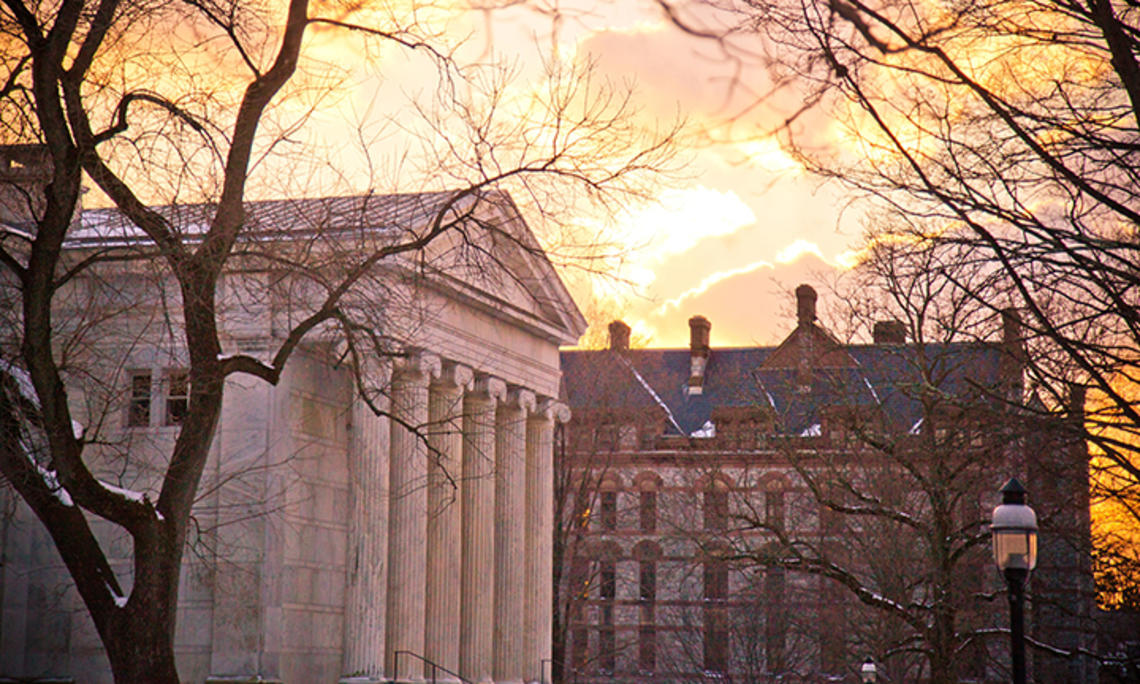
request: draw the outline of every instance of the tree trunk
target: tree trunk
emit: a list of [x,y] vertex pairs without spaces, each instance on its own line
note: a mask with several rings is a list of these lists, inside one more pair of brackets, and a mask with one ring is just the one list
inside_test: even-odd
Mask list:
[[134,611],[133,615],[116,623],[103,638],[116,683],[178,684],[179,680],[175,664],[172,630],[147,628],[155,620],[161,620],[157,610],[147,606]]
[[182,549],[182,533],[159,521],[145,533],[135,537],[134,583],[129,600],[124,606],[113,605],[99,631],[110,661],[115,681],[121,684],[140,682],[175,683],[179,681],[175,663],[174,642]]

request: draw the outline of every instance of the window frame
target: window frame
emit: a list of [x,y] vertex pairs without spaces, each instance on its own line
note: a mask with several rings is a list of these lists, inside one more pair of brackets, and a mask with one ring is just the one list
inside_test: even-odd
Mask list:
[[[190,400],[191,386],[188,369],[180,368],[173,368],[166,371],[164,394],[165,404],[163,415],[163,426],[174,427],[180,426],[188,413]],[[175,393],[175,389],[183,389],[184,393],[180,394]]]
[[153,373],[148,369],[135,369],[128,372],[128,391],[125,426],[129,428],[145,428],[151,425],[153,398],[154,400]]

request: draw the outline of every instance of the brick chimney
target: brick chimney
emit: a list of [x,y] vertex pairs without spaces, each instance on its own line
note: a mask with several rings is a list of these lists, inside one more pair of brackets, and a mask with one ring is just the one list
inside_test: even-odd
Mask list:
[[609,332],[609,349],[613,351],[625,351],[629,349],[631,330],[629,326],[620,320],[615,320],[609,324],[608,328]]
[[703,393],[703,385],[705,372],[710,352],[710,339],[711,323],[702,316],[695,316],[689,319],[690,335],[690,377],[688,383],[688,395],[699,395]]
[[897,320],[877,321],[873,327],[873,340],[876,345],[901,345],[906,343],[906,328],[903,322]]
[[1012,401],[1018,401],[1022,398],[1024,386],[1024,373],[1027,359],[1022,322],[1020,314],[1016,308],[1011,307],[1002,310],[1001,314],[1002,324],[1002,344],[1003,353],[999,365],[999,372],[1007,387],[1007,397]]
[[812,324],[816,319],[816,311],[817,293],[810,285],[802,284],[797,287],[795,291],[797,303],[797,315],[798,325],[803,326]]
[[1070,383],[1068,387],[1068,412],[1070,419],[1076,423],[1078,428],[1082,427],[1085,419],[1085,409],[1087,394],[1087,388],[1083,385],[1075,383]]

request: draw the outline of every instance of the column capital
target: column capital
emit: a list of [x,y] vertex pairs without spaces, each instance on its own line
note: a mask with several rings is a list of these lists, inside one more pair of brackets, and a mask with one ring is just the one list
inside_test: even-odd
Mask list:
[[428,383],[440,376],[442,368],[440,356],[423,351],[415,350],[409,350],[405,356],[398,357],[394,360],[393,369],[394,378],[398,378],[405,381]]
[[479,399],[488,400],[504,400],[507,394],[507,385],[502,379],[488,374],[476,373],[469,392],[474,395]]
[[571,412],[569,407],[564,403],[552,398],[546,397],[539,397],[536,402],[536,408],[532,413],[532,418],[539,420],[553,421],[559,423],[568,423],[571,417]]
[[443,361],[439,373],[432,378],[432,385],[445,389],[452,389],[459,388],[465,390],[471,390],[474,380],[474,373],[470,367],[455,362]]
[[510,408],[522,410],[529,413],[534,412],[536,405],[536,396],[534,392],[523,387],[512,385],[508,387],[508,392],[504,402]]

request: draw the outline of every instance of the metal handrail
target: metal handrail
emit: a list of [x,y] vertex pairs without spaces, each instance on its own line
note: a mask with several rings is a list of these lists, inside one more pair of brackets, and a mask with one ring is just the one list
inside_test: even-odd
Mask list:
[[437,681],[436,677],[437,671],[441,671],[456,678],[464,684],[475,684],[474,682],[451,670],[436,663],[417,653],[407,650],[395,650],[393,659],[394,679],[399,681],[399,659],[402,654],[411,656],[432,668],[431,679],[432,684],[436,684]]

